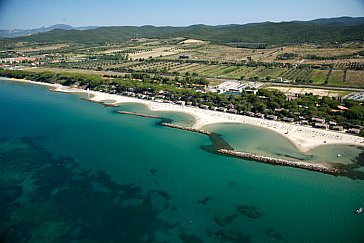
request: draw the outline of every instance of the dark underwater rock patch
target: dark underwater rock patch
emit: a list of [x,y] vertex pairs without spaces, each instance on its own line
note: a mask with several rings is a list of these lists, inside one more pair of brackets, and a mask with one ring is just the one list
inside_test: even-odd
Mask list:
[[269,228],[265,230],[265,234],[278,240],[283,241],[284,241],[284,237],[278,232],[274,229],[273,228]]
[[250,235],[242,235],[242,234],[238,232],[234,232],[229,230],[223,229],[215,231],[207,230],[207,235],[212,238],[221,242],[225,242],[244,243],[250,243]]
[[188,235],[184,233],[180,233],[178,237],[180,238],[183,243],[202,243],[205,242],[201,239],[197,237],[192,235]]
[[149,170],[150,174],[153,175],[157,173],[158,171],[159,170],[153,168]]
[[262,213],[259,212],[257,207],[256,206],[252,206],[241,205],[237,206],[237,211],[247,217],[253,219],[257,219],[263,216]]
[[[46,151],[42,145],[44,137],[26,137],[16,141],[26,144],[21,151],[17,149],[2,152],[1,158],[0,205],[9,205],[1,208],[0,227],[0,242],[46,242],[46,238],[51,242],[142,242],[145,237],[151,242],[156,242],[156,232],[162,232],[168,235],[170,231],[180,227],[176,224],[171,224],[160,219],[159,213],[170,209],[169,201],[170,196],[167,192],[159,190],[144,191],[141,187],[131,184],[122,185],[113,181],[109,175],[103,171],[86,171],[79,168],[77,163],[71,157],[63,156],[56,156]],[[1,140],[0,142],[8,142],[8,140]]]
[[199,204],[205,205],[212,199],[210,197],[206,196],[205,198],[197,201]]
[[218,217],[214,217],[215,222],[221,227],[227,226],[226,225],[231,223],[238,215],[239,214],[235,214],[231,215]]

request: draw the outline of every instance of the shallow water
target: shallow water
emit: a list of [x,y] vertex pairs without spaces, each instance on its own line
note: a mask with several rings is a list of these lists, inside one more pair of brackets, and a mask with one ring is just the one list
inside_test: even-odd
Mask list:
[[355,162],[360,153],[364,151],[362,148],[352,146],[338,145],[328,145],[320,146],[306,152],[301,152],[288,140],[282,136],[267,129],[262,128],[249,125],[239,124],[215,124],[206,126],[204,128],[222,135],[222,138],[230,144],[235,150],[245,151],[290,159],[296,159],[314,162],[324,162],[339,163],[347,165]]
[[[0,208],[2,216],[0,220],[0,239],[5,242],[256,242],[363,242],[364,215],[354,215],[352,210],[364,204],[364,181],[338,177],[291,168],[274,166],[222,156],[204,151],[200,146],[211,144],[207,136],[156,125],[157,120],[117,114],[115,108],[80,100],[80,95],[48,92],[46,88],[33,85],[0,81]],[[279,140],[275,134],[260,130],[264,139],[272,135],[274,143],[254,140],[257,135],[232,136],[241,128],[229,125],[222,125],[216,129],[233,147],[255,149],[272,153],[302,156],[285,139]],[[187,115],[167,112],[162,115],[184,124],[192,123],[193,119]],[[141,112],[146,107],[125,103],[121,108]],[[355,157],[355,151],[350,152],[345,148],[344,158]]]

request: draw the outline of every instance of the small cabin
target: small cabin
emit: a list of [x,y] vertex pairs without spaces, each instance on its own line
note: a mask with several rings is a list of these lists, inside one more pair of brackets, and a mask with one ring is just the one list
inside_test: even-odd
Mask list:
[[343,126],[333,126],[332,129],[338,131],[343,131],[344,130]]
[[354,128],[350,128],[348,131],[348,133],[357,134],[361,133],[360,132],[360,129]]
[[294,118],[284,117],[282,120],[286,122],[294,122],[295,121]]
[[266,119],[271,120],[276,120],[279,118],[275,115],[268,115],[267,114]]
[[239,112],[235,109],[231,108],[228,110],[227,111],[228,113],[232,113],[236,114]]
[[226,108],[222,107],[218,107],[217,110],[218,111],[226,112],[228,110]]
[[327,126],[329,125],[320,123],[316,123],[315,122],[314,127],[323,129],[327,129],[329,127]]
[[210,106],[206,105],[201,104],[200,107],[202,109],[209,109],[209,107]]
[[311,118],[312,123],[313,122],[320,123],[325,123],[325,119],[317,118]]
[[184,106],[185,105],[185,101],[176,101],[175,104]]
[[245,114],[248,116],[254,117],[255,115],[255,113],[253,112],[246,112]]

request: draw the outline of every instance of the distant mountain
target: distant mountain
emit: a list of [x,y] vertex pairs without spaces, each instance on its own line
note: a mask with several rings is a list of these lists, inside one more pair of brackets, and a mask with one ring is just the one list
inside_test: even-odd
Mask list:
[[12,40],[19,41],[24,41],[44,43],[64,42],[89,43],[122,42],[136,37],[143,38],[161,38],[182,37],[200,39],[222,44],[233,43],[261,43],[271,45],[293,44],[306,43],[328,43],[358,40],[364,41],[364,18],[340,17],[342,18],[320,19],[309,21],[296,21],[275,23],[271,22],[255,23],[240,25],[229,25],[211,26],[198,24],[186,27],[157,27],[149,25],[139,27],[131,26],[118,26],[93,28],[81,31],[76,29],[57,29],[44,33],[39,33],[27,36],[19,37]]
[[96,28],[98,27],[92,26],[78,27],[74,27],[69,25],[61,24],[55,24],[57,25],[48,26],[35,29],[21,30],[23,29],[4,30],[0,30],[0,38],[10,38],[23,36],[27,36],[39,33],[43,33],[51,31],[56,29],[67,30],[74,30],[72,29],[79,30],[87,30]]
[[364,17],[340,17],[336,18],[322,18],[309,21],[306,22],[316,24],[335,25],[347,25],[351,26],[360,25],[364,24]]

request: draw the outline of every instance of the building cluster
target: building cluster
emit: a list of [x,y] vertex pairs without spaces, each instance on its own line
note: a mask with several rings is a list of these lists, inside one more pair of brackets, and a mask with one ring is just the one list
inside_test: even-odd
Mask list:
[[29,62],[33,62],[37,60],[36,58],[24,57],[12,57],[10,58],[0,58],[0,63],[7,63],[12,64],[16,63]]
[[230,95],[235,94],[240,94],[244,91],[246,92],[250,92],[255,94],[258,90],[258,88],[263,84],[256,82],[242,81],[230,80],[209,89],[208,91],[217,93],[222,94],[226,94]]
[[[249,111],[238,111],[233,104],[229,104],[227,107],[223,107],[211,106],[190,101],[182,101],[180,96],[178,97],[171,93],[165,91],[161,91],[157,94],[151,93],[153,92],[144,91],[140,93],[135,92],[133,88],[130,89],[121,93],[121,95],[133,97],[140,99],[152,100],[156,102],[163,103],[167,103],[179,105],[183,106],[187,106],[196,107],[201,109],[210,110],[229,113],[234,114],[246,115],[247,116],[270,120],[280,120],[284,122],[291,123],[296,123],[300,125],[304,125],[311,126],[316,128],[325,129],[356,134],[360,134],[362,127],[353,127],[346,129],[342,126],[333,121],[326,121],[325,119],[316,117],[308,118],[301,116],[297,119],[293,117],[282,117],[274,114],[270,114],[256,113]],[[280,113],[284,109],[277,109],[273,111],[276,113]]]

